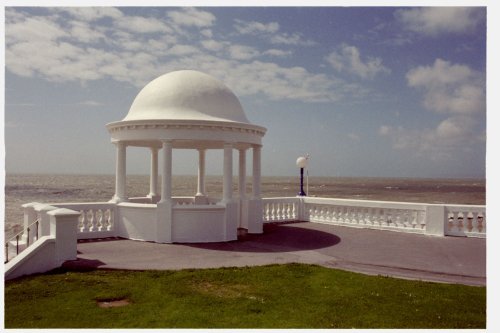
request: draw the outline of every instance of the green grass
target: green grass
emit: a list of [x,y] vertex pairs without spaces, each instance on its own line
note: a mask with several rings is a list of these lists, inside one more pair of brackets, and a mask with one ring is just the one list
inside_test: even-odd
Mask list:
[[[10,328],[486,328],[486,288],[403,280],[377,276],[369,276],[310,265],[290,264],[258,267],[170,271],[113,271],[99,270],[88,272],[56,271],[50,274],[32,276],[6,282],[5,289],[5,327]],[[124,307],[100,308],[97,304],[98,300],[127,298],[132,303]]]

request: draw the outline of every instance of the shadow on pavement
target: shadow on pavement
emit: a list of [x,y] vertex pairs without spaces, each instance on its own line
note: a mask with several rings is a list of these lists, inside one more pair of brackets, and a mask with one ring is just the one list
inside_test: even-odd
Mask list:
[[66,270],[75,271],[92,271],[97,269],[101,266],[106,264],[105,263],[99,260],[87,259],[78,258],[75,260],[70,260],[63,263],[60,269],[64,271]]
[[216,243],[198,243],[182,244],[190,247],[223,251],[254,252],[288,252],[306,250],[313,250],[333,246],[340,243],[341,239],[337,235],[322,231],[302,227],[292,224],[265,224],[263,234],[249,234],[239,237],[237,241]]

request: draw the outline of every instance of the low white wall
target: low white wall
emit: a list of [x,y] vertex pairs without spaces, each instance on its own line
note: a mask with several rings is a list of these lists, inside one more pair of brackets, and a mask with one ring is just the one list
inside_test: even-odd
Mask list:
[[22,252],[6,264],[5,265],[5,279],[7,280],[30,274],[47,272],[61,265],[56,262],[56,241],[54,236],[43,236],[32,244],[28,249]]
[[50,218],[50,235],[44,236],[37,240],[5,265],[5,279],[11,279],[24,275],[36,273],[45,272],[60,266],[64,261],[77,259],[77,227],[79,212],[63,208],[52,210],[47,213]]
[[[226,236],[225,223],[225,207],[217,205],[191,205],[187,206],[173,206],[172,241],[189,243],[200,242],[217,242],[231,240]],[[233,233],[236,235],[236,231]]]
[[443,236],[447,235],[485,238],[487,225],[486,220],[486,206],[434,204],[398,202],[359,200],[326,198],[308,197],[280,197],[276,198],[263,198],[262,203],[262,213],[264,222],[304,221],[348,226],[352,227],[377,229],[426,234],[434,236]]
[[156,233],[157,215],[156,213],[157,205],[153,204],[141,204],[124,202],[117,205],[115,224],[116,236],[135,240],[156,241],[157,237]]

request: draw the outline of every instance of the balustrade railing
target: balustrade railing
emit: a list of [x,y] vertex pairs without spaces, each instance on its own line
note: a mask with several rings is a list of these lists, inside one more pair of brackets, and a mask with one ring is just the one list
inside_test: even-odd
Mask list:
[[112,236],[115,228],[115,204],[111,203],[66,203],[62,204],[52,204],[60,208],[66,208],[77,211],[81,213],[78,219],[77,231],[79,239],[84,238],[90,238],[107,237]]
[[426,224],[426,205],[407,203],[370,201],[358,200],[329,199],[319,198],[308,198],[304,200],[304,211],[305,219],[309,221],[314,222],[352,226],[357,227],[383,229],[390,230],[392,229],[403,230],[407,232],[424,233]]
[[[186,196],[187,197],[172,197],[172,199],[175,205],[182,206],[191,205],[195,205],[195,198]],[[206,202],[207,205],[216,205],[218,201],[218,199],[212,198],[206,198],[207,201]]]
[[263,214],[263,222],[279,222],[294,221],[299,220],[299,210],[300,200],[296,198],[266,198],[262,200]]
[[445,220],[446,233],[447,235],[458,236],[463,236],[484,237],[486,234],[486,211],[485,207],[472,206],[446,205],[445,210],[446,222]]

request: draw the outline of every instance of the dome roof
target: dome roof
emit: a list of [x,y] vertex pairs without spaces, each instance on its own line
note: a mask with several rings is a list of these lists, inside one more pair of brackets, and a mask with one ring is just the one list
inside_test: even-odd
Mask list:
[[182,70],[168,73],[161,76],[148,83],[139,93],[133,102],[127,115],[122,121],[139,120],[201,120],[245,123],[249,122],[238,99],[232,91],[221,82],[209,75],[194,70]]

